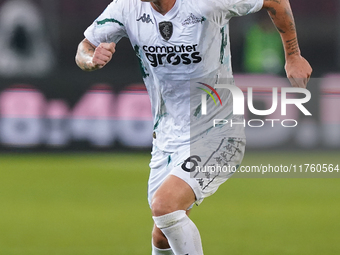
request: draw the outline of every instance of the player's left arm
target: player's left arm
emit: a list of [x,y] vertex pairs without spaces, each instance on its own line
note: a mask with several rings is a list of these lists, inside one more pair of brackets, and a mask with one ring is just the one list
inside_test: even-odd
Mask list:
[[290,5],[289,0],[264,0],[263,8],[267,10],[269,15],[276,27],[280,34],[282,41],[285,53],[285,59],[286,61],[285,68],[287,76],[291,83],[293,87],[298,87],[305,88],[310,77],[312,72],[312,68],[306,59],[301,56],[301,54],[298,42],[295,24],[293,14]]

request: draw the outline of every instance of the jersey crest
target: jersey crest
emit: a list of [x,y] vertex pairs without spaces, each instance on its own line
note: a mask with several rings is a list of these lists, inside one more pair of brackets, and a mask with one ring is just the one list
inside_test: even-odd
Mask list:
[[167,21],[164,21],[159,23],[159,30],[162,37],[167,41],[170,39],[173,33],[173,24],[171,22]]

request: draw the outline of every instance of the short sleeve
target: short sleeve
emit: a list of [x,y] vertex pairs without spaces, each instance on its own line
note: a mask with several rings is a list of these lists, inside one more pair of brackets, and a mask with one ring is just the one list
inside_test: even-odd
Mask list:
[[228,12],[227,16],[230,16],[230,18],[234,16],[243,16],[252,13],[254,13],[262,9],[263,5],[263,0],[232,0],[230,1],[226,1],[228,4],[229,5]]
[[206,0],[204,1],[200,1],[203,5],[201,9],[204,12],[206,12],[207,16],[211,18],[215,22],[222,26],[226,25],[226,24],[232,17],[237,16],[243,16],[252,13],[254,13],[262,9],[264,0]]
[[103,42],[108,43],[114,42],[116,43],[123,37],[127,37],[127,36],[124,24],[124,0],[115,0],[111,2],[101,15],[88,27],[84,33],[85,37],[93,44],[96,46]]

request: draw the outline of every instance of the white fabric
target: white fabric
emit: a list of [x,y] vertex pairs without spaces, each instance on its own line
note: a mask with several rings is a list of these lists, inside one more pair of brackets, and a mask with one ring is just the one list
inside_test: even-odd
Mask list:
[[167,249],[160,249],[156,247],[152,244],[152,255],[174,255],[174,254],[171,248]]
[[245,139],[239,138],[229,138],[210,135],[200,139],[198,142],[191,144],[191,146],[182,146],[173,153],[164,152],[155,146],[153,146],[152,157],[150,164],[151,169],[148,184],[148,199],[150,207],[153,195],[169,174],[174,175],[185,181],[192,189],[194,191],[196,199],[196,204],[198,205],[202,202],[204,198],[208,197],[217,191],[220,185],[224,183],[227,179],[231,177],[233,173],[221,173],[218,177],[213,174],[207,177],[207,173],[201,174],[197,174],[194,172],[183,171],[183,162],[191,155],[196,155],[200,157],[200,161],[196,159],[192,159],[198,163],[198,166],[225,165],[236,168],[241,164],[245,150]]
[[[199,135],[213,128],[211,119],[233,119],[237,122],[241,122],[243,117],[232,115],[232,100],[228,89],[217,89],[224,106],[215,106],[213,100],[207,100],[208,114],[204,115],[199,114],[200,108],[202,91],[196,87],[204,87],[197,82],[203,82],[211,86],[217,83],[226,83],[233,84],[231,64],[228,25],[229,19],[234,16],[244,15],[260,10],[263,5],[263,0],[177,0],[174,7],[163,16],[154,10],[149,2],[143,2],[139,0],[114,0],[90,27],[84,33],[86,38],[96,46],[103,42],[117,42],[123,37],[128,37],[139,59],[145,84],[149,92],[154,120],[154,129],[157,139],[152,143],[163,151],[172,152],[179,146],[189,143],[198,139]],[[221,130],[225,136],[245,138],[243,125],[239,125]],[[163,39],[160,27],[160,22],[172,22],[172,35],[169,40]]]
[[160,228],[163,233],[167,238],[171,248],[176,255],[181,255],[185,254],[192,255],[203,255],[203,251],[202,246],[200,235],[198,230],[194,223],[190,220],[185,211],[180,210],[161,216],[153,217],[155,223],[158,228]]

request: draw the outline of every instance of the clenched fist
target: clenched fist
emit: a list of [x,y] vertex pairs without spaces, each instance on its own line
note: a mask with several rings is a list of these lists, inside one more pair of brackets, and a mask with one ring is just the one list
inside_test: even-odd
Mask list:
[[310,65],[307,60],[300,55],[295,55],[288,58],[287,58],[285,67],[287,76],[292,86],[295,87],[306,88],[308,82],[310,78],[312,71],[312,69]]
[[82,70],[87,71],[93,71],[99,69],[100,69],[106,65],[111,59],[115,51],[115,48],[116,44],[112,42],[113,43],[102,43],[97,46],[99,47],[96,47],[85,38],[78,46],[77,54],[75,59],[77,64]]
[[116,44],[112,42],[113,43],[102,43],[96,47],[92,58],[92,62],[93,66],[95,69],[99,69],[105,66],[112,58],[112,56],[115,52],[115,48]]

